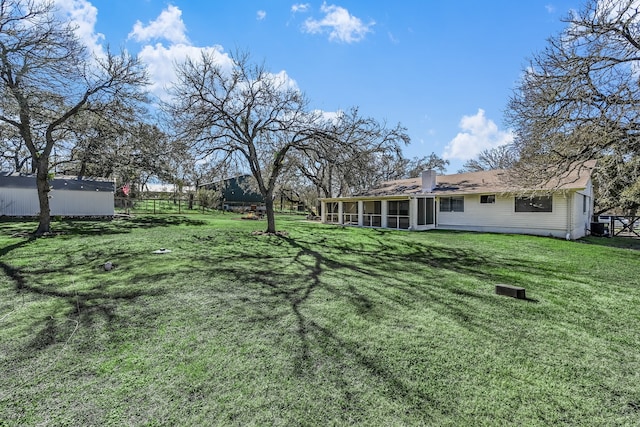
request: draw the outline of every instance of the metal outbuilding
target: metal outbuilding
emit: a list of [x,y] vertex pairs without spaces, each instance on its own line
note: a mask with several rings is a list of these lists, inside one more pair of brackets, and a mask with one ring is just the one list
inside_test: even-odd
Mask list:
[[[76,217],[101,217],[114,215],[114,203],[115,181],[102,178],[82,178],[74,176],[61,176],[50,179],[50,213],[55,216]],[[37,217],[40,212],[35,175],[31,174],[0,172],[0,216],[19,217]]]

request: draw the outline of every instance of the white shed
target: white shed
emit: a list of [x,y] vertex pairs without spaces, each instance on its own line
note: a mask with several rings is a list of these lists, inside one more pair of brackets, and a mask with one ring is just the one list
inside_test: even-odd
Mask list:
[[[72,176],[60,176],[50,181],[50,212],[53,216],[76,217],[101,217],[114,215],[114,203],[115,181],[101,178],[83,178]],[[39,214],[39,205],[35,175],[0,172],[0,216],[19,217],[33,217]]]

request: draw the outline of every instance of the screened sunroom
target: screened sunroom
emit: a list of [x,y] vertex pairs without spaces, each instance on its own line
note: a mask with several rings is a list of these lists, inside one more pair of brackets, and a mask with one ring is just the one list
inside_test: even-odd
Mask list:
[[595,162],[581,168],[576,168],[557,178],[533,188],[514,187],[507,177],[509,171],[495,170],[463,173],[437,176],[433,170],[423,171],[420,177],[387,181],[356,195],[321,199],[321,217],[323,222],[337,225],[406,230],[425,230],[434,229],[526,234],[561,237],[574,240],[588,234],[593,207],[593,188],[590,176]]
[[413,197],[401,196],[399,197],[373,198],[339,198],[322,200],[322,221],[331,224],[347,225],[365,227],[399,229],[429,229],[435,227],[435,197]]

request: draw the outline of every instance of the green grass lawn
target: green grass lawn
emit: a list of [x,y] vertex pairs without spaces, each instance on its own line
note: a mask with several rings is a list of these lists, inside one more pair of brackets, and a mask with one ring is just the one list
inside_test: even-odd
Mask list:
[[[53,222],[58,235],[33,240],[18,233],[35,229],[35,222],[0,222],[0,426],[49,425],[100,426],[153,425],[488,425],[640,425],[640,251],[631,240],[592,238],[577,243],[539,237],[433,231],[409,232],[336,227],[306,222],[297,217],[279,217],[277,226],[288,234],[280,236],[251,233],[265,228],[265,221],[242,221],[231,214],[148,217],[102,222]],[[528,301],[495,295],[496,283],[525,286]],[[108,260],[115,265],[110,272],[102,267]],[[171,253],[153,254],[159,248],[171,249]]]

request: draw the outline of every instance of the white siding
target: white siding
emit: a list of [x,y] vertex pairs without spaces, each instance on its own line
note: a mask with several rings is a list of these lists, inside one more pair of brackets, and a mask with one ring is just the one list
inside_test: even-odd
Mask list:
[[[56,190],[51,190],[50,195],[50,215],[71,216],[114,216],[114,197],[112,192]],[[37,190],[29,188],[0,188],[0,215],[11,216],[23,216],[27,217],[38,216],[40,211]]]
[[40,210],[37,193],[37,189],[15,188],[0,188],[0,216],[37,216]]
[[114,216],[114,198],[113,193],[102,191],[102,192],[54,190],[50,192],[50,207],[51,215],[72,216]]
[[583,237],[587,234],[587,230],[590,229],[590,224],[593,214],[593,193],[591,184],[589,184],[585,189],[573,194],[571,222],[571,239],[577,239]]
[[[501,196],[495,193],[495,203],[481,203],[481,194],[464,195],[464,212],[439,212],[440,200],[437,199],[435,208],[436,224],[432,225],[417,226],[417,198],[433,197],[433,195],[410,196],[410,230],[423,230],[433,228],[501,233],[527,234],[575,239],[585,236],[590,224],[593,212],[593,189],[590,180],[584,189],[560,191],[552,195],[552,212],[515,212],[515,196]],[[383,227],[387,224],[388,200],[402,200],[402,197],[380,197]],[[322,221],[327,222],[326,201],[322,201]],[[364,202],[359,201],[359,225],[363,225],[362,215]],[[356,201],[348,198],[340,201]]]
[[546,236],[565,237],[568,230],[567,223],[567,217],[568,197],[572,197],[574,193],[563,194],[559,193],[553,195],[552,204],[552,212],[527,213],[521,212],[515,212],[515,196],[502,196],[496,195],[496,203],[488,204],[480,204],[480,195],[464,195],[464,212],[441,212],[437,209],[437,228],[445,229],[524,234],[530,234]]

